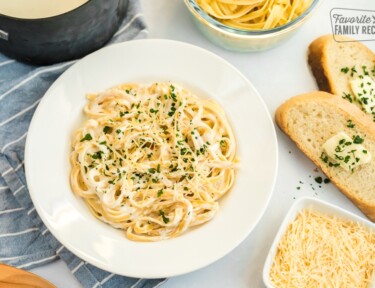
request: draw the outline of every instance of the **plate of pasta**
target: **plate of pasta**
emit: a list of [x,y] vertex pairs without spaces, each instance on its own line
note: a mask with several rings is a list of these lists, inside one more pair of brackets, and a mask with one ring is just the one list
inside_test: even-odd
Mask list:
[[166,40],[139,40],[114,45],[100,50],[80,60],[59,77],[46,93],[35,113],[28,134],[25,153],[25,163],[28,187],[36,209],[51,233],[69,250],[86,261],[102,269],[126,276],[148,278],[168,277],[187,273],[206,266],[227,254],[243,241],[254,228],[264,212],[272,193],[277,169],[277,144],[273,122],[260,96],[248,80],[230,64],[210,52],[188,44]]

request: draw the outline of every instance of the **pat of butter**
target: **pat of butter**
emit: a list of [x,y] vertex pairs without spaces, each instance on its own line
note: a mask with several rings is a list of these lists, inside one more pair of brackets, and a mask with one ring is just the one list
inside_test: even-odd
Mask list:
[[363,139],[356,135],[352,140],[347,134],[343,132],[339,132],[339,133],[327,140],[323,145],[323,149],[324,151],[330,159],[328,159],[322,156],[322,160],[327,163],[331,166],[339,166],[348,171],[352,170],[360,165],[367,163],[371,160],[371,153],[362,145],[358,143],[363,143]]
[[351,81],[350,82],[351,89],[354,94],[356,98],[361,104],[365,111],[370,114],[375,113],[375,83],[371,77],[367,76],[362,76],[361,74],[361,76]]

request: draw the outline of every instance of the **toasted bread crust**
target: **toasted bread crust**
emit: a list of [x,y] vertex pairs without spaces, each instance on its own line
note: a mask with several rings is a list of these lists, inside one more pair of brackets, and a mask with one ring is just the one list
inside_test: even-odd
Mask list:
[[352,45],[363,52],[370,59],[374,59],[373,62],[375,61],[375,57],[373,52],[364,44],[346,36],[328,34],[321,36],[316,39],[309,45],[308,50],[308,63],[310,67],[314,77],[320,90],[334,94],[338,95],[339,93],[338,89],[333,80],[333,74],[338,72],[333,71],[329,64],[328,57],[329,59],[329,53],[333,53],[331,48],[339,49],[341,45]]
[[308,62],[314,77],[315,77],[318,86],[320,90],[331,93],[335,94],[334,87],[330,84],[329,77],[328,72],[327,74],[328,69],[326,69],[325,64],[326,63],[325,58],[325,49],[327,41],[331,40],[332,35],[326,35],[318,38],[311,43],[308,49]]
[[340,191],[356,205],[371,221],[375,222],[375,203],[368,203],[360,198],[357,194],[353,193],[350,188],[346,186],[337,179],[333,173],[332,169],[318,157],[315,156],[308,148],[301,144],[297,136],[292,133],[288,124],[288,112],[294,107],[302,105],[307,102],[312,101],[321,105],[328,105],[333,107],[348,119],[354,119],[359,129],[365,133],[368,140],[375,144],[375,124],[357,107],[335,95],[319,91],[309,93],[293,97],[288,100],[278,108],[275,114],[275,118],[276,122],[282,131],[287,134],[302,152],[314,162],[316,166],[320,168],[331,181],[334,184],[338,187]]

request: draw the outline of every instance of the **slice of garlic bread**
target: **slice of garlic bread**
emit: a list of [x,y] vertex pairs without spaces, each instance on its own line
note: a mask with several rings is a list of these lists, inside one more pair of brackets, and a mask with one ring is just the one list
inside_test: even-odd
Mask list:
[[331,180],[368,218],[375,222],[375,123],[361,110],[347,101],[329,93],[318,91],[294,97],[288,100],[277,109],[275,117],[278,125],[296,144]]
[[311,43],[308,50],[308,62],[320,90],[335,94],[355,104],[368,114],[371,119],[375,120],[375,54],[364,44],[346,36],[341,36],[325,35],[318,38]]

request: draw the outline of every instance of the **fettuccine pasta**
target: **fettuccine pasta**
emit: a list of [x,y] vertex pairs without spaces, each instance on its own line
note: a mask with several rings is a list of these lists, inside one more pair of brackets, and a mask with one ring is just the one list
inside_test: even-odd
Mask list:
[[235,28],[247,30],[252,30],[269,29],[281,26],[293,20],[302,14],[311,4],[313,0],[196,0],[197,4],[208,14],[217,20],[228,26]]
[[98,218],[116,228],[124,229],[129,239],[139,241],[155,241],[175,237],[189,228],[206,222],[213,218],[219,207],[218,201],[234,185],[236,166],[236,143],[235,138],[222,109],[216,102],[199,98],[184,88],[167,83],[155,83],[149,86],[143,86],[135,84],[124,84],[100,93],[87,95],[88,103],[84,110],[89,119],[75,133],[72,144],[71,161],[71,189],[86,201],[92,213]]

